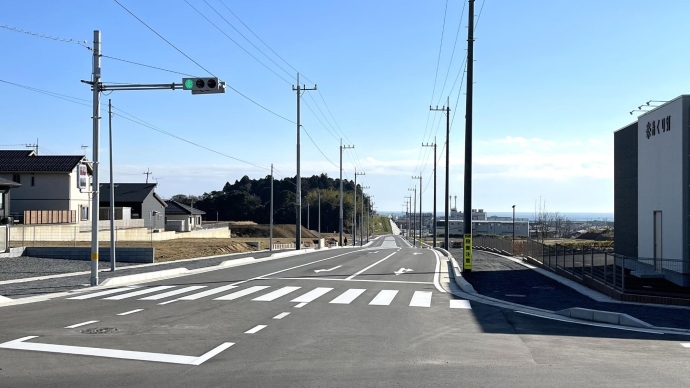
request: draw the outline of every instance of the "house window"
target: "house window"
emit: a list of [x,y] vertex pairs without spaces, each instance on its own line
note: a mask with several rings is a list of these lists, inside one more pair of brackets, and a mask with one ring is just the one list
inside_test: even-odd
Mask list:
[[81,220],[86,221],[84,220],[89,220],[89,207],[82,206],[81,209]]
[[13,174],[13,176],[12,180],[17,183],[21,183],[20,174]]
[[31,186],[34,187],[35,185],[35,176],[32,175],[31,178]]

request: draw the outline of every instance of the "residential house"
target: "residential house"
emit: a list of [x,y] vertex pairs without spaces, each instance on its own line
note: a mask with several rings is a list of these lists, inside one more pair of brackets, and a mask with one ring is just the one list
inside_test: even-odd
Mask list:
[[[79,165],[85,161],[85,157],[80,155],[61,156],[45,155],[37,155],[34,151],[14,150],[2,150],[0,154],[0,177],[22,185],[13,189],[12,194],[12,215],[18,218],[22,218],[25,210],[70,210],[75,212],[78,220],[90,220],[90,202],[88,190],[80,191],[77,186],[77,170]],[[91,168],[87,167],[87,171],[91,176]]]
[[16,182],[6,179],[0,178],[0,224],[4,224],[7,223],[6,219],[10,216],[11,212],[10,205],[10,189],[19,187],[22,185]]
[[[131,208],[131,219],[143,219],[145,227],[152,229],[164,229],[166,212],[166,202],[154,192],[158,184],[152,183],[114,183],[114,206],[117,208]],[[108,208],[110,205],[110,183],[104,183],[100,185],[100,208]]]
[[206,215],[204,211],[197,209],[173,200],[165,200],[168,206],[166,209],[166,223],[169,221],[184,221],[185,226],[184,226],[183,230],[191,230],[200,225],[202,221],[202,215]]

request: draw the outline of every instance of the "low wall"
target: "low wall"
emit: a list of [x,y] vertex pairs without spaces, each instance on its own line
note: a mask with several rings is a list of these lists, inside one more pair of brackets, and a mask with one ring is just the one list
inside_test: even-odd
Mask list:
[[[23,256],[46,258],[80,260],[90,260],[91,252],[90,247],[28,247],[24,249]],[[144,263],[154,263],[155,248],[151,247],[134,248],[130,247],[123,247],[121,248],[116,248],[116,260],[119,262]],[[108,261],[110,252],[109,248],[99,248],[99,261]]]
[[[81,242],[91,241],[91,231],[80,232],[78,225],[42,225],[40,226],[15,226],[10,229],[10,241],[24,245],[30,245],[32,241],[60,241],[64,242],[83,241]],[[129,229],[119,229],[115,231],[115,237],[116,241],[163,241],[184,238],[230,238],[230,230],[225,228],[197,230],[191,232],[177,233],[173,231],[165,231],[153,233],[147,228],[131,228]],[[100,230],[98,234],[99,241],[110,241],[110,230]]]
[[184,239],[191,238],[231,238],[231,231],[226,228],[219,228],[217,229],[206,229],[194,230],[190,232],[177,233],[175,238],[180,238]]

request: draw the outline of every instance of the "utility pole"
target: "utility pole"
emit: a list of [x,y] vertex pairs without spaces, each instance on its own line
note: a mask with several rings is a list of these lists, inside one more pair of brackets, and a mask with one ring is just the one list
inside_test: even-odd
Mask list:
[[361,195],[362,201],[362,205],[360,211],[361,215],[360,216],[360,246],[362,246],[364,230],[364,209],[365,205],[364,200],[364,190],[371,188],[368,186],[363,186],[361,187],[362,191]]
[[447,120],[446,121],[446,140],[445,147],[446,151],[445,186],[445,214],[444,237],[444,248],[449,250],[449,216],[450,212],[449,187],[449,160],[450,156],[449,147],[450,121],[450,115],[449,98],[448,96],[446,106],[439,109],[437,105],[436,109],[430,106],[430,111],[438,111],[445,112]]
[[353,149],[355,145],[343,146],[342,143],[342,137],[340,140],[340,199],[339,222],[339,244],[342,248],[343,244],[343,220],[344,216],[343,203],[343,180],[342,176],[343,168],[342,164],[343,158],[343,149]]
[[413,179],[419,179],[419,184],[420,188],[419,193],[420,206],[419,211],[420,216],[419,229],[419,243],[420,241],[419,247],[422,248],[422,233],[423,223],[422,202],[422,178],[421,174],[418,176],[413,176]]
[[111,99],[109,99],[108,107],[109,121],[109,164],[110,174],[109,200],[110,204],[109,208],[110,218],[110,258],[111,272],[115,272],[116,268],[115,233],[114,226],[114,189],[113,166],[113,152],[112,129],[112,110]]
[[100,202],[99,193],[99,167],[100,107],[101,63],[101,34],[99,30],[94,30],[93,63],[93,72],[92,76],[93,88],[93,138],[92,161],[93,165],[92,194],[92,207],[91,211],[92,217],[91,269],[90,286],[98,286],[98,270],[99,250],[98,231],[99,209]]
[[271,164],[271,173],[270,177],[271,181],[270,186],[270,193],[271,197],[270,202],[270,216],[269,237],[269,249],[272,253],[273,249],[273,222],[274,210],[273,187],[274,182],[273,175],[273,164]]
[[432,217],[433,227],[433,247],[436,248],[437,244],[437,209],[436,205],[437,197],[436,183],[437,179],[436,180],[437,172],[437,166],[436,149],[437,151],[436,137],[433,144],[422,144],[423,147],[432,147],[434,154],[434,167],[433,172],[434,176],[433,180],[434,188],[433,193],[434,191],[433,198],[434,196],[433,203],[433,213]]
[[35,150],[36,155],[40,154],[39,153],[39,142],[38,137],[35,144],[26,144],[25,146],[28,148],[34,148]]
[[354,196],[354,200],[353,221],[353,246],[356,246],[356,233],[357,225],[356,221],[357,199],[357,176],[365,175],[365,173],[363,172],[358,173],[355,166]]
[[414,193],[411,199],[411,205],[413,202],[412,210],[411,215],[412,213],[412,224],[411,228],[413,240],[413,246],[417,247],[416,246],[416,222],[417,224],[416,215],[416,186],[413,188],[409,188],[408,191],[412,191]]
[[309,206],[309,202],[307,199],[307,208],[308,212],[307,217],[307,229],[310,230],[310,219]]
[[318,238],[320,243],[321,237],[320,227],[321,223],[320,210],[320,206],[321,200],[320,202],[321,193],[319,190],[318,195]]
[[296,178],[296,250],[301,250],[301,238],[301,184],[300,161],[301,160],[300,153],[300,134],[301,130],[300,119],[300,110],[301,92],[303,91],[316,90],[318,86],[314,85],[314,88],[306,88],[306,86],[300,86],[299,73],[297,73],[297,87],[292,86],[292,90],[297,92],[297,121],[296,119],[297,128],[296,161],[297,159]]
[[467,74],[466,107],[465,156],[464,197],[464,218],[463,227],[464,231],[463,262],[463,270],[469,272],[472,270],[472,224],[471,217],[472,175],[472,124],[473,82],[473,56],[474,6],[475,0],[469,0],[468,29]]
[[411,224],[410,219],[411,201],[412,197],[411,196],[407,196],[405,197],[406,201],[406,210],[407,232],[407,236],[406,236],[409,242]]
[[146,183],[148,183],[149,179],[149,175],[151,175],[154,173],[150,172],[150,169],[148,168],[147,167],[147,172],[141,173],[145,175],[146,175]]

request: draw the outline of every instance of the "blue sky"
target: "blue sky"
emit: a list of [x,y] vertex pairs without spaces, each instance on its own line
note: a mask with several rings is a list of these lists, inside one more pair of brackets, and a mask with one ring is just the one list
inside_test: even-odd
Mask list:
[[[248,97],[289,120],[295,121],[294,67],[319,86],[302,99],[302,125],[325,155],[337,165],[340,131],[357,147],[344,156],[345,177],[353,178],[355,164],[367,173],[362,179],[380,210],[398,211],[419,172],[424,176],[424,210],[432,210],[432,185],[426,186],[433,170],[429,150],[419,146],[436,136],[440,151],[444,141],[443,114],[428,112],[429,104],[442,106],[449,93],[454,110],[461,79],[451,88],[465,59],[467,12],[462,1],[449,0],[437,77],[436,72],[446,1],[277,1],[248,2],[222,0],[234,13],[289,64],[284,63],[249,32],[218,0],[205,0],[276,63],[257,51],[202,0],[187,0],[228,35],[284,79],[279,78],[206,21],[183,0],[147,1],[119,0],[127,8],[205,68]],[[473,207],[507,212],[514,203],[522,211],[533,211],[536,198],[543,197],[549,210],[565,212],[613,212],[613,131],[635,120],[628,112],[648,100],[668,100],[686,91],[688,54],[683,39],[690,2],[670,0],[650,2],[633,0],[581,1],[528,0],[524,1],[487,0],[476,28],[475,61]],[[231,90],[222,95],[198,96],[181,91],[114,92],[102,100],[163,130],[225,154],[266,167],[274,163],[280,176],[295,174],[295,124],[272,115]],[[91,42],[94,28],[102,31],[103,54],[194,75],[207,73],[163,41],[113,1],[26,1],[0,4],[0,24],[58,37]],[[115,116],[113,123],[115,181],[136,182],[145,180],[143,172],[150,168],[164,197],[180,193],[197,194],[221,188],[226,181],[267,175],[269,171],[213,153]],[[91,108],[0,83],[0,148],[7,149],[39,140],[42,154],[80,154],[84,144],[91,158]],[[4,53],[0,66],[0,79],[87,100],[91,98],[90,88],[79,81],[91,77],[91,52],[81,46],[0,29],[0,44]],[[103,58],[104,82],[147,83],[179,82],[183,76]],[[461,93],[451,133],[451,193],[463,202],[464,97]],[[336,177],[339,171],[302,132],[302,176],[323,172]],[[107,120],[102,120],[102,167],[107,168]],[[444,170],[442,161],[438,171],[439,205],[441,209]],[[449,65],[458,26],[459,34],[453,60]],[[484,0],[476,0],[477,14]]]

